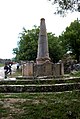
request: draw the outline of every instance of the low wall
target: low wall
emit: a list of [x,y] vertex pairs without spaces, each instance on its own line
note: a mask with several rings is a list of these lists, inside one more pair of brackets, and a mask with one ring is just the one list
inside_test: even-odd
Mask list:
[[34,77],[41,76],[52,76],[59,77],[61,74],[63,77],[64,73],[64,67],[62,63],[55,63],[55,64],[51,62],[47,61],[45,63],[41,64],[37,64],[33,62],[28,62],[25,64],[23,64],[22,73],[23,76],[36,76]]

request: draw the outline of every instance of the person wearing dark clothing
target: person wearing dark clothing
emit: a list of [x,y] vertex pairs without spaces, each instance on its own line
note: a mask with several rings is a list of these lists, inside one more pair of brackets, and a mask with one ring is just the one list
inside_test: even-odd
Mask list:
[[19,70],[19,63],[17,63],[17,70]]
[[5,79],[7,78],[8,71],[8,67],[6,63],[4,67]]

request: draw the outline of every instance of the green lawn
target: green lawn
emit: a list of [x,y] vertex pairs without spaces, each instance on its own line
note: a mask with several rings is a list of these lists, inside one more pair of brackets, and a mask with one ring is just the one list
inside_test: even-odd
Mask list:
[[5,65],[2,63],[0,63],[0,67],[3,67]]
[[[70,92],[54,93],[30,93],[8,94],[0,94],[0,119],[80,119],[80,91],[74,91]],[[14,77],[18,75],[21,75],[21,73],[22,72],[18,71],[14,74],[13,73],[11,77]],[[79,71],[78,75],[78,77],[80,73]]]
[[71,92],[55,93],[28,93],[12,94],[0,94],[0,119],[31,119],[80,119],[80,92],[78,91],[76,91]]

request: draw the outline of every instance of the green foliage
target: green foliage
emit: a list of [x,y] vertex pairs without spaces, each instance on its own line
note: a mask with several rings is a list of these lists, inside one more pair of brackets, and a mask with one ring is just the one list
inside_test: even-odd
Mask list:
[[[29,60],[27,61],[33,60],[35,61],[37,57],[38,42],[39,32],[39,27],[34,26],[34,29],[30,30],[25,30],[27,29],[23,28],[23,31],[24,32],[20,33],[20,41],[18,43],[18,48],[14,48],[13,51],[14,55],[15,53],[16,55],[15,59],[18,61],[19,60]],[[63,52],[62,47],[59,41],[58,37],[55,37],[54,34],[50,33],[48,33],[49,50],[50,57],[53,62],[57,62],[61,59]]]
[[[80,53],[80,24],[78,20],[75,20],[75,21],[71,23],[69,27],[67,27],[65,31],[58,37],[57,38],[54,34],[50,33],[47,33],[48,37],[49,50],[49,54],[51,59],[53,62],[57,62],[62,59],[63,55],[68,51],[72,51],[72,52],[74,56],[77,60],[78,61],[79,61]],[[20,60],[29,60],[27,61],[33,60],[35,61],[37,57],[37,51],[38,43],[39,31],[39,27],[33,26],[35,27],[31,30],[27,30],[24,28],[23,27],[23,32],[19,34],[21,35],[19,35],[20,41],[18,43],[18,47],[13,49],[13,53],[16,54],[15,60],[17,61]]]
[[80,77],[80,71],[74,71],[70,73],[70,76],[76,77]]
[[48,33],[48,38],[49,46],[49,50],[50,58],[51,58],[53,62],[58,62],[62,57],[64,53],[63,50],[63,46],[62,48],[61,43],[59,39],[57,38],[59,37],[55,37],[54,34],[50,33]]
[[14,55],[15,53],[16,55],[15,59],[18,60],[35,60],[36,59],[37,51],[37,46],[38,42],[37,44],[38,41],[39,27],[38,28],[35,26],[34,25],[34,29],[30,30],[25,31],[27,30],[24,28],[23,27],[23,31],[24,32],[20,33],[19,39],[20,37],[20,41],[18,43],[18,48],[14,48],[13,51]]
[[69,51],[73,51],[72,52],[75,56],[77,60],[78,61],[79,61],[80,51],[80,24],[78,20],[75,20],[75,21],[71,23],[69,27],[66,28],[65,32],[63,32],[63,34],[59,37],[62,42],[62,46],[65,48],[65,52]]
[[56,10],[55,14],[60,14],[63,15],[61,14],[66,15],[64,14],[69,12],[68,11],[74,12],[75,11],[76,11],[80,12],[80,0],[47,0],[50,1],[52,4],[53,5],[56,7]]

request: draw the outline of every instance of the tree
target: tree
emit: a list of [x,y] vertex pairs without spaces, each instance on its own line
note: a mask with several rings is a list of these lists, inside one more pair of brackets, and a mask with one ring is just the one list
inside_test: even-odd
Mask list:
[[[20,36],[19,35],[20,41],[18,43],[18,48],[14,48],[13,51],[14,55],[15,53],[16,55],[15,59],[18,61],[19,60],[26,60],[31,61],[31,60],[35,61],[37,57],[38,40],[39,34],[39,27],[34,26],[34,29],[30,30],[25,30],[27,29],[23,28],[23,32],[19,34]],[[53,62],[57,62],[61,59],[62,55],[63,51],[62,53],[62,47],[59,41],[58,37],[55,37],[54,34],[50,33],[46,33],[48,34],[49,50],[50,57]]]
[[62,34],[59,38],[62,42],[63,47],[65,48],[65,52],[69,51],[73,51],[72,52],[75,56],[78,62],[79,62],[80,52],[80,24],[78,20],[79,19],[76,20],[70,24],[70,26],[66,28],[65,32],[62,33]]
[[53,34],[52,33],[48,33],[48,37],[49,47],[49,54],[52,61],[53,62],[55,63],[59,61],[59,59],[60,61],[64,53],[63,46],[62,48],[61,43],[58,37],[57,37]]
[[56,6],[56,10],[55,14],[64,14],[69,11],[73,12],[76,11],[80,12],[80,0],[47,0],[53,3],[51,4]]
[[15,59],[18,60],[29,60],[27,61],[31,60],[35,60],[36,59],[37,49],[37,43],[39,31],[39,27],[34,26],[34,29],[30,30],[25,30],[27,29],[23,28],[23,32],[19,34],[20,41],[18,43],[18,48],[14,48],[13,51],[14,55],[15,53],[16,55]]

